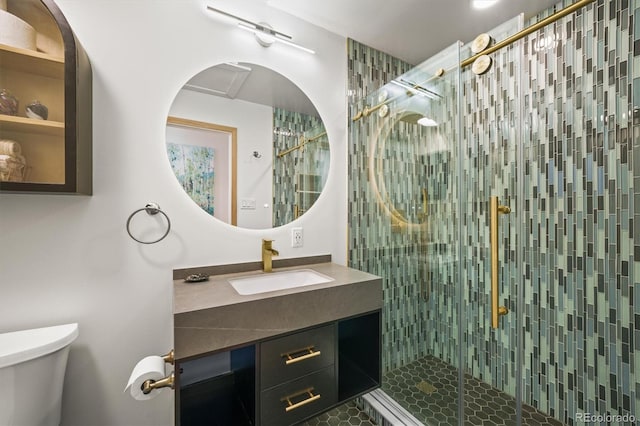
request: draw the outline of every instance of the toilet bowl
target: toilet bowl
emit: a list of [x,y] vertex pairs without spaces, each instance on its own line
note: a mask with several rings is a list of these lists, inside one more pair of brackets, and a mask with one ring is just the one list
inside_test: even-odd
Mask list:
[[70,344],[78,337],[78,324],[69,324],[0,334],[0,426],[60,426],[62,389]]

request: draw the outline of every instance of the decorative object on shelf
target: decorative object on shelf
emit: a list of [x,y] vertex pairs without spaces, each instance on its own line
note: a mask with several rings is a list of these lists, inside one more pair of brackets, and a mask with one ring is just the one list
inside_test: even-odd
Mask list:
[[36,40],[37,32],[31,25],[14,15],[0,8],[0,43],[14,47],[36,51]]
[[37,100],[35,100],[29,104],[25,107],[26,117],[30,118],[42,120],[47,120],[48,116],[48,108]]
[[19,102],[17,98],[10,93],[7,89],[2,89],[0,92],[0,114],[11,115],[13,116],[17,114]]
[[25,177],[27,167],[25,157],[21,155],[14,156],[10,155],[0,154],[0,181],[13,182],[22,182]]
[[17,156],[17,157],[5,155],[0,155],[0,181],[13,182],[21,182],[25,179],[26,166],[26,162],[24,156]]
[[11,140],[0,140],[0,155],[4,155],[15,156],[22,154],[21,146],[18,142]]
[[21,182],[24,180],[27,170],[25,157],[21,155],[22,151],[21,146],[18,142],[11,140],[0,140],[0,181],[17,182]]

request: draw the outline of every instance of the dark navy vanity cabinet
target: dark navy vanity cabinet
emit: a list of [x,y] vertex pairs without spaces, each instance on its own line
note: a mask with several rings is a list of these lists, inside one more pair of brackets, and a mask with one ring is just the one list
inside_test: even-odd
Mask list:
[[316,416],[338,405],[379,387],[381,378],[380,309],[365,314],[339,320],[281,335],[242,346],[185,360],[176,364],[176,425],[184,426],[201,425],[232,426],[239,425],[281,426],[294,425]]

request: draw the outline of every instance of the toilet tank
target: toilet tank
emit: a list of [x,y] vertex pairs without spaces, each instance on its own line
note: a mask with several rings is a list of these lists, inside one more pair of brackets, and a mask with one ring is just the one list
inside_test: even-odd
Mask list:
[[62,391],[70,344],[78,337],[78,323],[61,325],[0,334],[0,426],[58,426],[60,423]]

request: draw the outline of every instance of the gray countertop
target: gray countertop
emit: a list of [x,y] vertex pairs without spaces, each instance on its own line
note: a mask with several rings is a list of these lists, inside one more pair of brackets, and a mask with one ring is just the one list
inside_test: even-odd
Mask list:
[[380,277],[333,263],[328,262],[273,269],[274,272],[298,269],[311,269],[333,278],[331,282],[296,288],[243,296],[238,294],[227,280],[233,278],[264,274],[261,270],[230,273],[211,276],[209,281],[197,283],[185,283],[182,279],[174,280],[174,338],[176,359],[182,360],[213,352],[236,347],[280,334],[376,310],[382,307],[382,289]]

